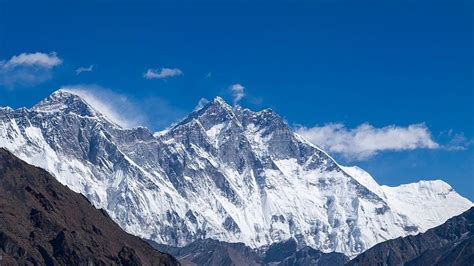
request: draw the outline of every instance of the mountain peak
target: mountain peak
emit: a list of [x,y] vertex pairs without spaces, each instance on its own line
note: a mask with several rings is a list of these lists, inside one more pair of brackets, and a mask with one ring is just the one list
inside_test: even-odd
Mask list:
[[50,96],[48,97],[60,99],[73,98],[79,98],[83,100],[79,95],[73,92],[66,89],[60,88],[62,89],[59,89],[50,94]]
[[202,108],[202,109],[206,109],[213,108],[211,109],[217,108],[229,111],[233,110],[232,109],[232,108],[224,99],[219,96],[216,96],[216,97]]
[[77,98],[75,97],[80,98],[77,94],[74,93],[64,89],[59,89],[50,94],[47,98],[58,99]]
[[226,101],[221,97],[220,96],[216,96],[211,102],[214,104],[227,105],[228,105]]
[[89,104],[82,98],[78,95],[72,92],[63,89],[59,89],[43,100],[34,106],[33,106],[32,110],[39,112],[57,112],[59,111],[69,113],[74,113],[83,116],[97,116],[99,113]]
[[200,121],[206,129],[215,125],[234,118],[235,116],[231,106],[222,98],[217,95],[214,99],[206,104],[201,108],[190,114],[189,116],[175,126],[177,127],[181,125],[186,124],[196,119]]

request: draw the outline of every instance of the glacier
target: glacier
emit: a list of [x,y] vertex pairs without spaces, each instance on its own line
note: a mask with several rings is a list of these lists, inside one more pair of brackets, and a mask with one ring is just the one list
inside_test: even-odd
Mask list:
[[124,128],[115,123],[78,95],[66,90],[58,90],[32,108],[0,108],[0,145],[27,162],[47,170],[63,184],[84,195],[98,208],[103,208],[126,232],[167,245],[183,246],[199,239],[210,238],[228,242],[241,242],[253,248],[262,247],[294,237],[300,247],[307,246],[326,252],[340,252],[352,257],[385,240],[422,232],[439,225],[473,206],[472,202],[456,193],[448,184],[440,180],[426,181],[394,187],[379,185],[364,169],[339,165],[332,157],[294,132],[280,116],[270,109],[255,112],[238,106],[229,106],[220,96],[194,112],[180,122],[157,134],[144,127]]

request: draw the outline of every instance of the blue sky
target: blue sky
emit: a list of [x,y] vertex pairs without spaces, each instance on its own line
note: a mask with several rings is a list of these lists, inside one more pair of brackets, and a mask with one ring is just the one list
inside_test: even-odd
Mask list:
[[[474,200],[474,140],[473,51],[473,3],[468,1],[339,1],[84,1],[80,3],[69,1],[6,1],[0,2],[0,67],[0,105],[16,107],[30,106],[60,87],[81,85],[108,99],[121,98],[112,104],[124,104],[128,114],[154,130],[162,129],[191,112],[201,98],[211,99],[219,94],[231,104],[236,96],[230,86],[239,84],[243,87],[239,104],[256,110],[269,107],[275,110],[293,126],[315,141],[324,141],[331,154],[342,163],[359,165],[369,171],[380,184],[394,185],[425,179],[442,178],[467,197]],[[19,65],[21,53],[30,58],[36,52],[60,60],[53,64],[37,61],[32,65]]]

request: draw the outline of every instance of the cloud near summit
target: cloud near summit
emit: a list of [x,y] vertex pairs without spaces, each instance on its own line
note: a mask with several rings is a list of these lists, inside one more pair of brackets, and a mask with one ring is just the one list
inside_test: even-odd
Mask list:
[[231,92],[233,99],[233,104],[235,105],[239,103],[241,99],[245,96],[245,87],[240,84],[237,83],[230,86],[229,89]]
[[329,152],[340,154],[348,159],[355,160],[364,160],[384,151],[396,151],[411,150],[423,148],[428,149],[437,149],[442,146],[433,140],[430,132],[424,124],[414,124],[404,127],[393,125],[380,128],[377,128],[367,123],[362,124],[355,128],[349,129],[344,125],[340,123],[334,123],[321,126],[309,127],[298,127],[295,131],[312,143],[324,149]]
[[69,86],[63,86],[61,90],[69,92],[79,96],[97,111],[116,124],[126,128],[136,127],[145,124],[145,118],[138,110],[137,106],[127,97],[101,87],[96,85],[71,85]]
[[140,126],[144,126],[152,130],[161,130],[185,115],[183,111],[171,105],[166,101],[157,97],[148,97],[145,99],[138,99],[128,94],[118,93],[106,88],[91,84],[75,85],[62,86],[62,90],[70,92],[79,96],[83,99],[97,111],[104,115],[112,122],[125,128],[132,128]]

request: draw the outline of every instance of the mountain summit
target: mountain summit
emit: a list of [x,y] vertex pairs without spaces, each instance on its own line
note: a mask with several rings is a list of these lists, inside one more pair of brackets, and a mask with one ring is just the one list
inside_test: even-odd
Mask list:
[[55,112],[74,113],[78,115],[91,117],[99,114],[93,107],[82,98],[78,95],[73,93],[66,90],[60,89],[51,94],[51,95],[37,104],[32,108],[33,111],[42,112]]
[[222,98],[216,98],[168,130],[155,135],[146,128],[124,129],[101,117],[83,98],[58,91],[30,110],[5,108],[0,109],[0,145],[26,161],[47,170],[62,183],[83,194],[98,208],[104,208],[117,223],[128,232],[163,244],[183,246],[199,239],[211,238],[228,242],[242,242],[251,247],[259,247],[294,238],[299,246],[309,246],[325,252],[335,251],[354,256],[382,241],[425,231],[470,208],[472,203],[459,195],[448,185],[441,181],[419,183],[395,187],[380,186],[368,173],[359,168],[341,166],[323,151],[292,131],[285,121],[269,108],[258,112],[228,105]]

